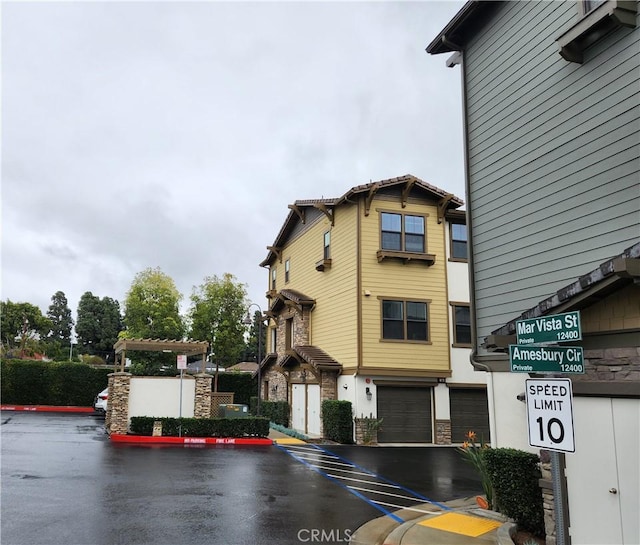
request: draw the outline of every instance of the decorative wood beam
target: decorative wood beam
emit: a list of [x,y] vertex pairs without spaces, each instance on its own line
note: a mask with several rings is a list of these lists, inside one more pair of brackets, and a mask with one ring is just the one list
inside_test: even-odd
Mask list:
[[306,221],[305,216],[305,211],[295,204],[291,204],[287,207],[297,214],[303,225]]
[[282,249],[279,247],[271,246],[267,246],[267,249],[275,254],[278,259],[281,264],[282,262]]
[[452,200],[455,196],[449,192],[446,196],[441,199],[438,203],[438,215],[437,220],[438,224],[442,223],[444,218],[447,206]]
[[332,227],[334,224],[334,217],[333,210],[329,210],[325,204],[323,203],[316,203],[315,202],[314,207],[318,209],[324,213],[331,223]]
[[365,216],[368,216],[370,211],[371,204],[380,186],[379,182],[375,182],[371,187],[365,201]]
[[406,182],[405,186],[402,191],[401,200],[402,209],[403,208],[405,208],[407,203],[408,196],[410,193],[412,189],[415,184],[416,180],[412,178]]

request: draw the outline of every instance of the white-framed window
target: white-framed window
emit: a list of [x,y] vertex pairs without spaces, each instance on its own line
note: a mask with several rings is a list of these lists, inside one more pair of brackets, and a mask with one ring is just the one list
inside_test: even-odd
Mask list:
[[285,262],[285,283],[288,283],[290,279],[290,259],[287,259]]

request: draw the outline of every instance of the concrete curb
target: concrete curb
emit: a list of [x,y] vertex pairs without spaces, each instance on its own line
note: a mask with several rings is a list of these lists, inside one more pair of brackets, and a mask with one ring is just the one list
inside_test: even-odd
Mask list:
[[516,523],[508,522],[498,528],[496,536],[498,545],[514,545],[513,538],[516,532],[517,527]]
[[0,410],[5,411],[14,411],[37,412],[54,412],[77,413],[96,413],[97,411],[92,407],[66,406],[33,405],[0,405]]
[[194,445],[259,445],[268,446],[273,445],[273,440],[266,438],[226,438],[204,437],[186,437],[164,436],[144,436],[130,435],[110,434],[110,440],[115,443],[120,443],[146,445],[183,445],[187,446]]

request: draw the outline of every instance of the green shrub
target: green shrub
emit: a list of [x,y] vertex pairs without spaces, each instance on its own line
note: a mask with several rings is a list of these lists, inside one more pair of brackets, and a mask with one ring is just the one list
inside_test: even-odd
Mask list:
[[541,477],[539,466],[539,457],[534,454],[519,450],[507,448],[487,449],[482,452],[484,461],[493,487],[495,503],[498,511],[515,520],[519,527],[540,537],[545,537],[544,516],[542,495],[538,482]]
[[2,376],[1,391],[2,402],[6,404],[72,406],[92,406],[96,395],[107,386],[110,369],[97,369],[91,366],[78,363],[64,362],[52,362],[17,360],[2,360],[0,371]]
[[134,435],[152,436],[154,421],[162,421],[162,436],[176,436],[180,435],[188,437],[230,437],[234,438],[251,437],[267,437],[269,433],[269,421],[265,418],[240,418],[232,419],[216,418],[210,419],[180,418],[132,417],[130,429]]
[[286,401],[261,401],[260,408],[261,406],[261,416],[267,418],[272,422],[286,427],[289,425],[290,407]]
[[322,402],[322,414],[324,434],[325,438],[339,443],[348,444],[353,443],[352,403],[348,401],[326,400]]

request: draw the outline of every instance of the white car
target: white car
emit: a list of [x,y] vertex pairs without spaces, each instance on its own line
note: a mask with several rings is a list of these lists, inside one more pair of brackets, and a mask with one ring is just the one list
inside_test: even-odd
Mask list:
[[108,398],[108,386],[96,396],[94,403],[94,409],[98,412],[102,412],[100,413],[106,414]]

